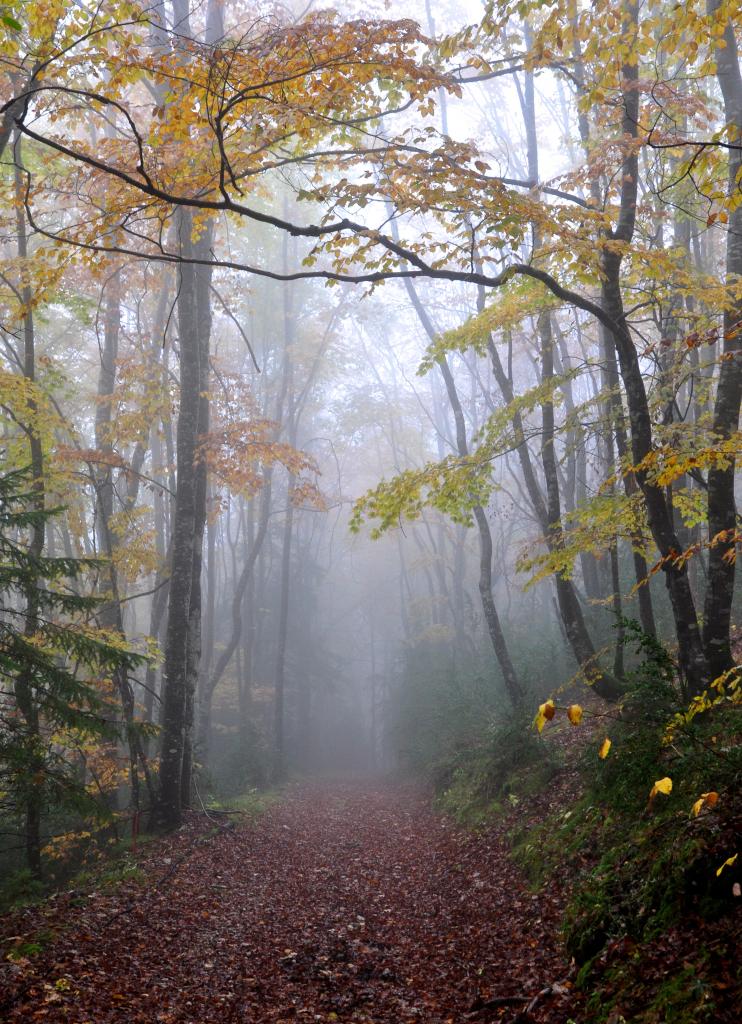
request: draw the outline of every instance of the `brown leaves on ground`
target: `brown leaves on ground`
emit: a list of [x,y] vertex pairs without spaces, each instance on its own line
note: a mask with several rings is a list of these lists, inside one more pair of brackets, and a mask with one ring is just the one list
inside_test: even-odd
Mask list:
[[526,1014],[531,999],[565,975],[565,964],[556,942],[561,894],[538,898],[528,891],[496,830],[473,835],[432,814],[425,797],[410,790],[336,786],[328,790],[296,789],[254,825],[207,835],[212,823],[200,816],[177,834],[150,848],[141,861],[148,881],[90,895],[76,908],[67,896],[52,902],[42,923],[35,911],[12,925],[28,935],[42,924],[57,936],[39,955],[0,967],[0,1017],[9,1023],[38,1021],[206,1024],[210,1022],[352,1022],[455,1024],[465,1021],[564,1021],[569,1015],[570,985],[557,985]]

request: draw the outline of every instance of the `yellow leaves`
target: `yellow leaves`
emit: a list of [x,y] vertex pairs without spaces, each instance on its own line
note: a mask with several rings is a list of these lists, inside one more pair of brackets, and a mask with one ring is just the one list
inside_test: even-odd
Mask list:
[[668,724],[663,741],[666,745],[673,741],[679,732],[692,722],[695,717],[706,712],[712,708],[722,704],[728,704],[734,707],[742,706],[742,679],[736,665],[713,681],[710,687],[692,700],[686,711],[677,713]]
[[[470,317],[461,325],[443,333],[429,346],[417,372],[420,377],[431,370],[440,356],[451,351],[464,352],[471,349],[483,354],[490,338],[497,330],[519,324],[527,316],[544,307],[555,308],[558,300],[549,295],[545,295],[542,286],[529,280],[520,278],[499,289],[494,300],[479,313]],[[481,161],[475,160],[475,166],[480,169],[488,167]]]
[[573,726],[577,726],[581,723],[583,716],[583,708],[578,704],[572,704],[567,711],[567,715],[570,722]]
[[710,792],[703,793],[699,799],[694,802],[692,809],[692,816],[696,818],[700,814],[704,807],[712,808],[715,807],[719,799],[719,794],[714,791],[708,791]]
[[673,784],[671,778],[665,777],[655,782],[652,787],[649,797],[650,803],[659,794],[668,795],[672,792]]
[[[554,700],[550,699],[540,705],[537,713],[533,721],[533,725],[537,728],[538,732],[541,733],[547,721],[551,721],[555,716],[557,710],[566,710],[562,708],[557,709]],[[572,704],[566,709],[568,721],[574,726],[578,726],[581,722],[583,717],[583,709],[581,705],[577,704]]]
[[47,857],[53,860],[59,860],[67,856],[75,847],[75,845],[91,838],[92,832],[85,830],[81,831],[71,831],[54,836],[42,849],[42,853]]
[[654,449],[636,465],[626,468],[625,472],[645,473],[651,482],[663,487],[670,485],[691,470],[703,470],[709,468],[722,469],[729,465],[730,461],[742,453],[742,433],[736,432],[727,439],[713,444],[699,445],[697,435],[694,440],[689,437],[687,443],[680,449],[666,445]]
[[732,867],[736,862],[738,858],[738,854],[734,854],[725,860],[716,871],[716,875],[718,878],[727,867]]
[[612,745],[612,741],[606,736],[599,750],[598,755],[601,760],[605,760],[609,753]]
[[550,699],[539,706],[539,709],[533,723],[536,727],[539,733],[541,733],[546,723],[554,718],[556,708],[553,700]]

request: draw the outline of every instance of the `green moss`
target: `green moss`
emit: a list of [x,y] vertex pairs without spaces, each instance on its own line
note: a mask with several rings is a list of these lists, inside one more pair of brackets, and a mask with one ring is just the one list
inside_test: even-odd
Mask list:
[[638,947],[627,959],[606,971],[602,978],[600,987],[588,996],[586,1007],[590,1020],[600,1024],[607,1021],[626,1021],[635,1024],[711,1024],[716,1018],[716,1005],[712,980],[703,949],[694,963],[686,963],[657,984],[648,982],[643,969],[644,951]]
[[533,886],[538,888],[558,871],[563,872],[567,869],[577,870],[586,852],[594,848],[605,813],[586,796],[573,806],[556,811],[535,828],[527,824],[518,825],[509,834],[512,856]]

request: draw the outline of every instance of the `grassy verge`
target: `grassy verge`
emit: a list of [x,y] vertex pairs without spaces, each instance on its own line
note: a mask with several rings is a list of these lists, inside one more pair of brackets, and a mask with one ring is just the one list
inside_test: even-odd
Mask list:
[[275,788],[265,790],[251,789],[242,794],[233,797],[221,799],[214,799],[207,804],[206,810],[224,811],[237,813],[247,822],[257,821],[263,814],[282,799],[282,790]]

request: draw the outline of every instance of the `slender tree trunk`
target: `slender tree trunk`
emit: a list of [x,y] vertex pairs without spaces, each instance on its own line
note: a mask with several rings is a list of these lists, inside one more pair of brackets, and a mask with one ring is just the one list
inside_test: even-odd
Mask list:
[[[94,468],[96,527],[98,552],[107,560],[103,574],[103,601],[98,616],[101,625],[123,635],[124,628],[115,558],[119,546],[112,528],[114,509],[114,485],[111,458],[114,452],[112,440],[112,405],[115,389],[120,323],[121,271],[117,269],[108,282],[105,299],[104,332],[99,374],[95,423],[96,447],[103,457],[102,464]],[[121,666],[114,671],[114,682],[121,702],[126,734],[132,807],[137,811],[140,805],[139,768],[139,745],[135,724],[135,700],[127,669]]]
[[[662,566],[673,612],[679,648],[679,657],[689,696],[704,690],[709,681],[709,670],[703,646],[686,564],[677,562],[680,547],[670,510],[662,489],[653,482],[645,468],[635,470],[635,476],[644,498],[651,531],[662,558]],[[639,360],[624,314],[621,286],[622,253],[613,246],[604,246],[601,258],[602,279],[601,304],[615,326],[611,330],[617,353],[628,406],[631,431],[631,450],[634,466],[639,466],[653,449],[652,421]],[[609,240],[629,244],[633,239],[638,191],[638,163],[636,147],[639,111],[638,64],[634,61],[624,64],[622,99],[623,108],[622,125],[624,142],[619,213],[615,227],[609,234]],[[638,8],[635,2],[629,2],[626,9],[630,25],[635,27],[638,20]]]
[[[710,543],[707,590],[705,602],[703,640],[712,678],[716,678],[734,665],[730,643],[731,610],[734,591],[737,516],[735,501],[735,457],[730,455],[725,465],[712,467],[708,474],[708,522]],[[728,440],[738,428],[742,385],[742,205],[737,201],[729,213],[727,240],[726,281],[730,294],[724,314],[724,344],[713,414],[713,430],[719,441]],[[738,200],[742,173],[742,79],[734,27],[730,21],[725,27],[722,39],[718,39],[714,51],[718,79],[724,101],[725,119],[731,128],[728,172],[729,194]],[[720,0],[708,0],[709,14],[719,10]]]
[[[291,555],[294,512],[292,493],[295,477],[289,473],[287,484],[287,508],[284,520],[282,538],[276,658],[274,676],[273,766],[272,775],[274,781],[280,782],[284,780],[286,772],[285,753],[285,675],[290,599],[290,589]],[[296,436],[293,388],[293,373],[290,354],[287,349],[285,357],[288,386],[289,414],[288,443],[295,444]],[[287,296],[285,309],[286,323],[285,337],[287,344],[292,332],[291,307]]]
[[[492,584],[492,563],[493,551],[491,531],[485,510],[480,506],[476,506],[473,511],[479,534],[480,548],[480,562],[479,591],[486,624],[491,643],[502,672],[506,690],[514,708],[521,708],[524,703],[524,693],[511,658],[494,599]],[[457,451],[461,457],[468,455],[468,443],[463,412],[453,376],[445,356],[437,361],[445,386],[454,419]],[[405,279],[406,288],[423,328],[432,342],[437,338],[437,332],[411,281]]]
[[285,671],[289,613],[291,556],[293,521],[293,507],[291,496],[294,479],[290,474],[287,491],[288,505],[284,520],[282,542],[279,610],[275,677],[273,774],[273,781],[282,782],[286,774],[285,751]]
[[[554,576],[560,613],[570,644],[581,667],[599,695],[609,700],[615,700],[623,693],[623,688],[618,681],[603,671],[599,665],[595,648],[589,635],[577,594],[572,582],[558,571]],[[561,518],[561,506],[556,462],[554,412],[553,402],[547,399],[542,405],[542,459],[546,489],[546,542],[551,551],[557,550],[564,544]],[[542,381],[553,379],[553,337],[550,311],[542,310],[538,317],[538,331],[541,344],[542,364],[541,371]]]
[[[628,456],[629,446],[627,442],[623,408],[619,391],[620,380],[614,345],[606,334],[604,338],[603,353],[607,377],[613,390],[610,398],[618,457],[623,462]],[[643,631],[650,636],[656,636],[656,631],[647,563],[643,551],[644,543],[640,532],[632,535],[632,555],[637,588],[640,618]],[[583,62],[577,33],[574,37],[574,74],[578,92],[583,95],[586,91]],[[578,116],[579,133],[586,156],[590,155],[590,132],[588,114],[581,104]],[[599,178],[595,174],[590,181],[591,200],[596,209],[601,207],[602,199]],[[637,492],[637,482],[632,474],[626,472],[623,476],[625,493],[630,497]],[[624,128],[629,127],[628,118],[634,115],[632,98],[629,108],[625,108]],[[638,14],[634,6],[631,11],[631,17],[635,20]],[[631,205],[630,192],[624,192],[621,197],[626,197]],[[606,331],[605,325],[600,325],[600,329]],[[628,80],[632,82],[631,71]],[[633,84],[629,87],[635,89]]]
[[217,659],[213,670],[202,691],[199,706],[198,746],[201,751],[208,753],[208,740],[210,729],[212,699],[217,686],[233,657],[239,645],[243,629],[243,599],[248,586],[254,577],[255,565],[266,537],[269,523],[271,495],[270,470],[261,492],[259,520],[255,537],[250,539],[249,532],[245,539],[245,557],[239,577],[234,583],[231,607],[231,631],[226,646]]
[[178,828],[182,819],[181,784],[188,710],[189,618],[196,536],[196,485],[195,462],[199,423],[201,375],[200,363],[201,353],[196,304],[195,266],[187,260],[192,256],[192,213],[184,209],[178,213],[181,252],[185,259],[179,266],[180,278],[177,304],[180,348],[180,400],[176,441],[176,462],[177,482],[172,539],[172,559],[163,676],[160,779],[156,821],[164,828]]
[[[41,822],[43,803],[44,760],[39,712],[30,672],[22,671],[14,680],[14,694],[24,722],[29,755],[28,764],[29,782],[25,797],[25,851],[28,868],[36,878],[41,878]],[[16,132],[14,140],[16,226],[18,255],[21,275],[19,293],[21,306],[23,349],[23,376],[30,382],[35,382],[35,328],[33,312],[33,298],[30,283],[25,210],[23,206],[23,183],[21,171],[21,134]],[[37,410],[35,399],[31,397],[28,402],[29,421],[26,425],[30,451],[31,485],[34,511],[43,511],[45,504],[44,459],[42,443],[36,422]],[[24,636],[33,637],[39,624],[39,599],[36,581],[31,581],[25,594]],[[43,518],[30,527],[29,555],[36,558],[42,555],[45,538],[45,524]]]
[[[202,647],[202,581],[203,545],[207,514],[208,477],[206,460],[200,446],[209,429],[209,363],[211,320],[211,268],[202,264],[195,267],[197,329],[199,350],[198,428],[194,471],[194,533],[192,559],[192,577],[188,610],[186,699],[183,758],[181,769],[181,800],[184,807],[190,806],[191,799],[193,764],[193,730],[195,715],[196,692],[199,678]],[[193,245],[195,258],[208,261],[213,239],[213,221],[208,222]]]

